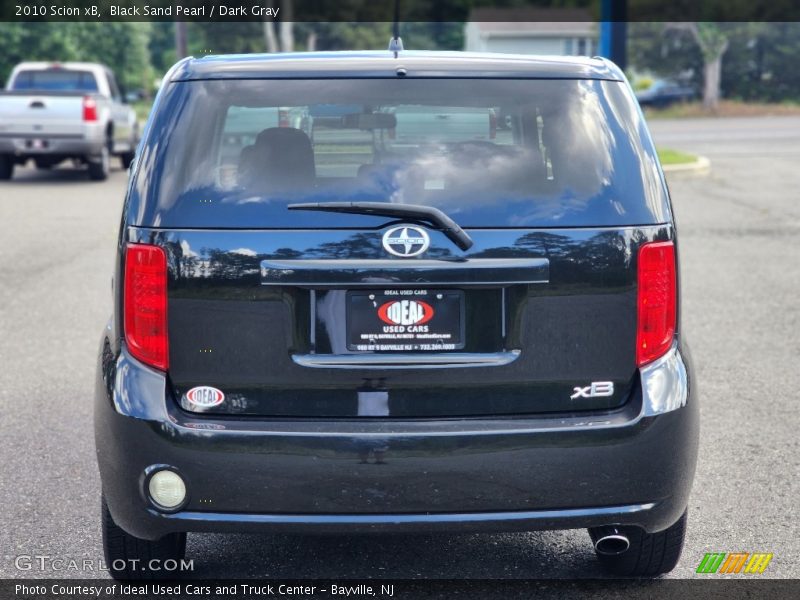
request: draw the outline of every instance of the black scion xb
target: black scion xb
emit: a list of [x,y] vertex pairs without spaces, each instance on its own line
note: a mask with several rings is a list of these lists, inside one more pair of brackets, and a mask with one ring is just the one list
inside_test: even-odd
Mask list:
[[516,531],[587,528],[601,563],[616,575],[655,575],[673,569],[681,552],[698,444],[698,402],[680,319],[676,230],[664,177],[644,120],[622,72],[608,60],[412,52],[357,52],[205,57],[180,61],[166,76],[132,168],[118,244],[113,313],[101,341],[95,411],[97,455],[101,474],[104,545],[108,564],[117,578],[153,576],[160,561],[183,558],[187,532],[295,532]]

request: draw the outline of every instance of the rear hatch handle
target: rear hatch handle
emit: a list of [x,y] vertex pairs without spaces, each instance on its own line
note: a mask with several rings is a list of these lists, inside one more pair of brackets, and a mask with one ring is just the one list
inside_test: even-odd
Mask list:
[[261,285],[295,286],[316,288],[369,287],[384,284],[424,284],[470,286],[503,286],[517,284],[541,284],[549,282],[549,258],[476,258],[457,260],[417,259],[413,260],[377,259],[293,259],[271,258],[260,261]]
[[322,202],[320,203],[297,203],[288,205],[288,210],[307,210],[371,215],[402,218],[424,221],[437,227],[459,248],[464,251],[472,247],[474,242],[470,237],[453,219],[437,208],[423,205],[397,204],[382,202]]

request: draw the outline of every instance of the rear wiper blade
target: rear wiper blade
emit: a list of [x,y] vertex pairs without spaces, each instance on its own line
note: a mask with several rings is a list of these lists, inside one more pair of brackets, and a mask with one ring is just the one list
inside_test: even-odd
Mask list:
[[442,211],[434,207],[420,205],[400,204],[394,204],[382,202],[321,202],[319,203],[299,203],[287,205],[289,210],[304,210],[334,212],[371,215],[404,218],[425,221],[437,227],[462,250],[467,250],[475,244],[468,234],[454,221]]

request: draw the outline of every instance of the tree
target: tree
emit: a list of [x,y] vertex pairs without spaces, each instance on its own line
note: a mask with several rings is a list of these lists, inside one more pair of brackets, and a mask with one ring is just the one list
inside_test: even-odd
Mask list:
[[263,28],[265,41],[266,50],[270,53],[274,53],[279,52],[279,48],[276,35],[275,34],[273,22],[264,20],[263,24]]
[[[720,96],[751,101],[769,101],[796,100],[800,98],[800,73],[794,67],[794,58],[800,51],[800,23],[685,23],[673,24],[647,23],[632,23],[630,27],[629,50],[631,65],[638,71],[647,71],[661,77],[681,80],[703,89],[706,105],[713,109]],[[705,54],[691,30],[695,27],[709,49]]]
[[703,91],[703,104],[706,109],[714,110],[718,107],[721,85],[722,59],[729,46],[729,37],[721,24],[708,22],[700,23],[686,23],[670,24],[673,28],[686,30],[696,42],[701,52],[704,64]]
[[275,23],[271,20],[265,20],[263,23],[263,32],[267,52],[290,52],[294,51],[294,11],[293,0],[281,0],[279,14],[281,19],[278,23],[279,31],[279,38],[275,33]]
[[280,35],[281,45],[282,52],[290,52],[294,51],[294,13],[292,0],[281,0],[281,7]]
[[144,22],[131,23],[115,22],[106,23],[88,22],[38,22],[34,23],[0,23],[0,76],[6,77],[13,66],[19,62],[40,60],[57,62],[78,61],[102,62],[113,69],[123,87],[149,90],[152,83],[153,75],[149,47],[151,24]]
[[175,52],[178,59],[182,59],[188,55],[187,31],[186,22],[180,21],[176,21],[174,27]]
[[794,67],[795,58],[800,51],[800,23],[760,23],[747,25],[747,35],[732,38],[722,66],[722,90],[727,97],[749,101],[764,101],[775,102],[800,99],[800,71]]
[[151,31],[150,40],[148,46],[152,65],[156,72],[162,74],[166,72],[176,61],[177,57],[174,40],[175,36],[174,30],[175,26],[174,22],[153,22],[151,25]]

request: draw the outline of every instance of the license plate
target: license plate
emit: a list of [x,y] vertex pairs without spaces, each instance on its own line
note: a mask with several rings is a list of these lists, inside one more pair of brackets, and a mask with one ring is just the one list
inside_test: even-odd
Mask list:
[[356,351],[416,352],[421,351],[442,351],[462,349],[464,345],[464,292],[457,290],[400,289],[370,291],[349,291],[347,297],[347,321],[348,349]]

